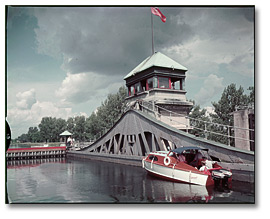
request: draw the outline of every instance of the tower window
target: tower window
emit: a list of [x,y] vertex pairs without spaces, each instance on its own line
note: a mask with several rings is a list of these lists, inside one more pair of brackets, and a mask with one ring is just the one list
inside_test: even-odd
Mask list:
[[159,88],[167,89],[170,89],[171,87],[170,82],[170,78],[162,77],[158,77],[158,80],[159,84],[158,82]]
[[148,80],[147,78],[147,90],[153,89],[153,78],[149,78]]
[[135,84],[135,93],[137,93],[141,92],[141,87],[140,82],[139,82]]
[[135,91],[134,86],[131,86],[130,89],[130,96],[134,95]]
[[171,86],[172,84],[171,89],[178,90],[183,90],[183,86],[182,81],[184,79],[171,78]]

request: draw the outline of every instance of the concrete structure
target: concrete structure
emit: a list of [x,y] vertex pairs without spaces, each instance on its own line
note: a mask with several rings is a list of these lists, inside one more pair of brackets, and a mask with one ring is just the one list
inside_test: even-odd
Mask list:
[[254,152],[240,149],[201,138],[195,136],[179,130],[164,123],[145,113],[138,110],[130,110],[125,113],[122,116],[114,126],[104,135],[99,138],[96,142],[80,151],[69,151],[66,156],[71,157],[106,161],[132,165],[141,166],[141,160],[146,154],[152,151],[162,150],[167,151],[182,146],[187,146],[194,145],[209,149],[209,155],[214,159],[222,162],[222,166],[231,168],[234,174],[233,179],[248,182],[254,182]]
[[164,123],[143,112],[136,110],[130,110],[123,114],[122,116],[118,121],[106,134],[101,136],[95,143],[79,152],[82,154],[96,153],[105,154],[110,154],[134,156],[145,156],[148,152],[161,150],[166,151],[182,146],[187,146],[194,145],[209,149],[209,153],[214,159],[219,158],[222,162],[254,164],[254,152],[252,152],[232,147],[208,140],[196,137],[195,136],[179,130]]
[[246,108],[247,109],[241,109],[234,112],[233,111],[234,123],[234,129],[235,143],[235,147],[246,150],[249,150],[254,151],[255,149],[255,145],[254,141],[255,137],[255,132],[254,127],[255,129],[255,124],[254,109],[250,109]]
[[[156,52],[141,63],[127,75],[125,77],[128,94],[126,99],[130,107],[143,99],[144,103],[148,102],[153,104],[153,110],[157,112],[160,120],[178,129],[185,130],[190,128],[189,120],[185,117],[188,115],[193,104],[186,100],[185,81],[187,68],[159,52]],[[154,105],[160,107],[155,109]],[[175,123],[169,122],[173,119]],[[173,113],[168,113],[168,110]]]

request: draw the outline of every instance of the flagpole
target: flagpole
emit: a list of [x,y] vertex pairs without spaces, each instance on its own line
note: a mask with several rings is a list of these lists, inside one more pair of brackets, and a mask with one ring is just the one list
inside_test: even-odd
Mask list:
[[154,39],[153,26],[153,15],[151,11],[151,19],[152,33],[152,54],[154,54]]

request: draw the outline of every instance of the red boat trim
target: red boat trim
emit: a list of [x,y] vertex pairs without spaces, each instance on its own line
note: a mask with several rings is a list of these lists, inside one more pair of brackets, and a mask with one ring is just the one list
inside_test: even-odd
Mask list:
[[[176,165],[174,169],[183,171],[187,172],[191,172],[190,171],[194,173],[204,175],[209,175],[204,173],[205,172],[200,171],[195,168],[193,168],[195,169],[191,168],[189,170],[182,168],[181,168],[177,166]],[[173,168],[168,166],[167,166],[162,163],[153,162],[153,164],[168,168]],[[150,163],[152,163],[147,160],[145,160],[146,162]]]

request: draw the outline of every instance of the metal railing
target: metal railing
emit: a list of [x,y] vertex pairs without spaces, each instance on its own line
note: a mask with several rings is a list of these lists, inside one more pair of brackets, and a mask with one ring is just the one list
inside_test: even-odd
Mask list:
[[[190,130],[196,130],[201,131],[204,135],[204,139],[214,140],[216,139],[212,139],[211,135],[217,135],[223,137],[228,140],[226,145],[231,146],[231,139],[236,139],[251,142],[256,142],[253,140],[244,138],[236,137],[232,134],[236,129],[252,132],[256,131],[254,129],[250,129],[222,124],[209,121],[205,121],[201,119],[198,119],[187,116],[184,114],[180,114],[169,110],[159,106],[152,102],[141,100],[136,102],[135,107],[134,105],[126,108],[124,112],[125,112],[132,108],[139,110],[145,112],[159,120],[162,121],[162,115],[159,111],[159,109],[167,112],[169,116],[169,121],[183,126],[187,133]],[[93,141],[95,141],[107,133],[114,124],[109,128],[103,128],[103,130],[95,135]],[[184,117],[187,121],[184,123],[178,120],[174,119],[174,117]],[[226,134],[217,132],[221,130],[212,130],[215,129],[221,129],[225,132],[226,130]],[[199,126],[195,123],[202,124]],[[119,114],[119,119],[121,116]],[[170,125],[173,123],[169,124]]]
[[[144,109],[147,111],[150,111],[152,116],[154,115],[158,120],[159,118],[155,115],[161,116],[158,109],[165,111],[169,114],[169,121],[177,123],[181,125],[186,126],[187,133],[189,129],[198,130],[203,132],[206,139],[207,139],[207,134],[210,134],[222,136],[222,137],[227,138],[227,143],[230,147],[231,146],[230,141],[231,143],[230,139],[235,139],[252,142],[256,142],[254,140],[243,138],[233,136],[235,135],[230,135],[236,130],[242,130],[252,132],[256,131],[253,129],[251,129],[233,126],[227,125],[222,124],[209,121],[205,121],[200,119],[193,118],[185,115],[174,112],[164,108],[157,105],[153,102],[143,101],[141,100],[140,102],[136,102],[141,106],[138,108],[140,111],[140,107]],[[186,124],[181,122],[177,120],[173,119],[173,115],[179,117],[183,117],[186,119]],[[227,131],[227,133],[225,134],[216,131],[219,131],[217,130],[213,131],[215,125],[218,128],[222,127],[223,131]],[[198,126],[194,123],[191,125],[187,123],[191,121],[195,121],[199,123],[201,123],[204,128]],[[211,130],[211,127],[208,126],[213,126]],[[148,105],[149,107],[145,106]]]

